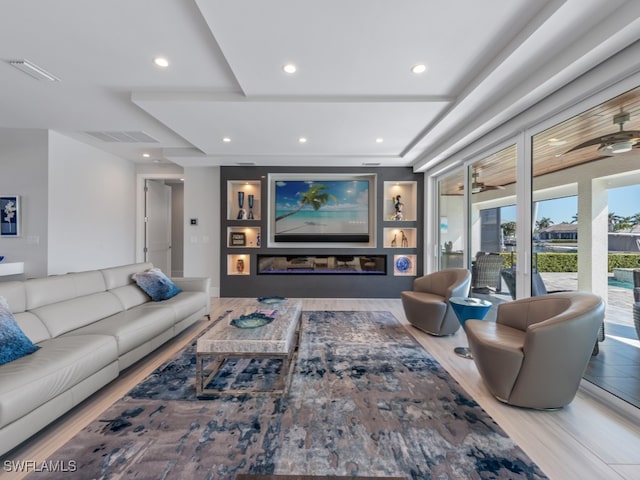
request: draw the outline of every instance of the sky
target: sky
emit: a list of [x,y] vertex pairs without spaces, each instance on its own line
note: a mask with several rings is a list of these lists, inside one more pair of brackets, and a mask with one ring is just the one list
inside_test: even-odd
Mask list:
[[[640,212],[640,185],[609,189],[609,213],[614,213],[620,217],[631,216]],[[546,217],[550,218],[555,225],[564,222],[570,223],[577,212],[577,196],[574,196],[545,201],[539,203],[537,220]],[[516,213],[515,206],[501,208],[501,221],[515,221]]]

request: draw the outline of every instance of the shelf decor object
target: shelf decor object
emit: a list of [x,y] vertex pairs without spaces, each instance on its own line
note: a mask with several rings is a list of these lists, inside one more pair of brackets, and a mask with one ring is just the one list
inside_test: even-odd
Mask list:
[[236,262],[236,271],[241,274],[242,273],[244,272],[245,266],[244,260],[242,258],[238,258]]
[[247,215],[247,219],[252,220],[254,219],[253,209],[254,203],[254,195],[250,194],[248,196],[248,202],[249,210]]
[[417,259],[415,254],[408,254],[406,255],[395,255],[393,261],[394,271],[394,275],[399,276],[412,276],[416,275],[416,263]]
[[15,195],[0,195],[0,236],[5,237],[20,237],[20,225],[21,221],[20,214],[20,207],[19,196]]
[[233,230],[230,234],[230,246],[246,246],[246,236],[244,232],[233,232]]
[[243,220],[247,218],[247,214],[245,209],[244,208],[244,198],[245,194],[244,191],[239,191],[238,194],[238,202],[239,208],[237,218],[239,220]]
[[409,271],[411,269],[412,265],[411,261],[408,257],[404,256],[402,256],[396,259],[396,267],[399,272],[405,273]]

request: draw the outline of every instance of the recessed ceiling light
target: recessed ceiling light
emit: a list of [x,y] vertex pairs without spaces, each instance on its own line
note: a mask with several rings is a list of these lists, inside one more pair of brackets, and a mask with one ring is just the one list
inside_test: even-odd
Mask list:
[[227,137],[225,137],[221,140],[226,143],[227,143],[231,142],[231,138]]
[[163,57],[157,57],[153,60],[155,65],[165,68],[169,66],[169,62],[167,58]]
[[411,71],[415,74],[421,74],[427,71],[427,66],[424,64],[415,64],[411,69]]
[[307,138],[303,137],[301,137],[298,139],[299,143],[305,143],[307,142]]
[[297,70],[297,69],[296,65],[292,64],[286,64],[282,67],[283,69],[283,71],[289,74],[292,74],[296,72]]
[[150,156],[150,154],[148,153],[144,153],[141,155],[145,158],[149,158]]
[[376,143],[383,143],[384,141],[384,139],[379,137],[380,138],[376,138]]

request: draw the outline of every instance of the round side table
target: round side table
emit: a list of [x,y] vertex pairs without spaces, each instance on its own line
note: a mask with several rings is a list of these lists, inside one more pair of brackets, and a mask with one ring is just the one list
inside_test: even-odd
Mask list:
[[[464,329],[466,320],[473,319],[483,320],[486,315],[492,306],[492,303],[488,301],[480,299],[467,297],[449,297],[449,302],[455,313],[463,329]],[[457,347],[453,349],[456,354],[464,358],[471,359],[473,358],[470,350],[466,347]]]

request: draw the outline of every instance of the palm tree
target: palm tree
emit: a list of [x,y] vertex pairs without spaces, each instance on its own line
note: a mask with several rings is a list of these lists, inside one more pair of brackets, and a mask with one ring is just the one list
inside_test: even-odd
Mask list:
[[515,235],[516,229],[516,222],[514,221],[508,221],[510,222],[505,222],[501,224],[502,232],[503,230],[503,235],[508,238],[509,237],[513,237],[511,236]]
[[571,222],[570,222],[571,224],[579,222],[578,221],[578,214],[576,213],[572,218]]
[[622,219],[623,218],[613,212],[610,212],[608,215],[609,233],[617,230],[618,229],[617,225]]
[[295,214],[301,210],[307,205],[311,205],[314,210],[319,210],[322,206],[327,204],[329,201],[333,201],[337,203],[337,199],[334,195],[324,192],[328,187],[323,184],[312,184],[307,192],[301,194],[300,203],[296,209],[279,216],[275,220],[276,222],[282,219]]
[[633,225],[640,225],[640,212],[638,212],[631,217]]
[[617,217],[619,218],[617,222],[614,227],[614,231],[619,231],[627,229],[629,229],[634,226],[633,221],[633,217],[629,216],[625,216],[627,217]]
[[544,217],[536,221],[536,228],[538,231],[543,230],[549,227],[554,224],[553,220],[552,220],[548,217]]

